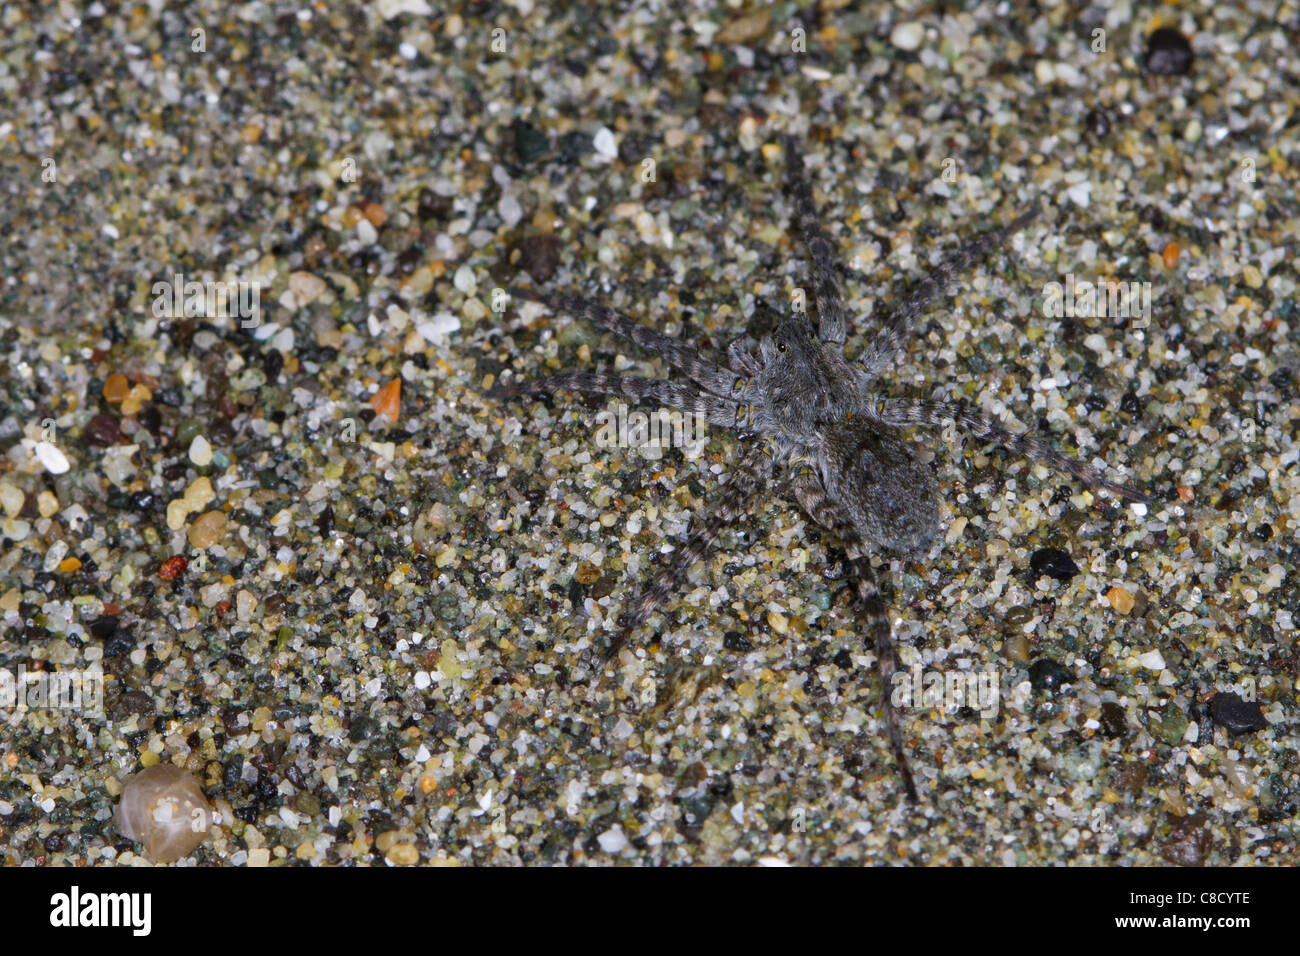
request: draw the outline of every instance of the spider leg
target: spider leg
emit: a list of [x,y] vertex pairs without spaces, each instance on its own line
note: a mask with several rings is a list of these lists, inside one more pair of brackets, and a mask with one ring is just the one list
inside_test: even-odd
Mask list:
[[859,365],[873,379],[895,363],[898,352],[903,349],[911,333],[912,325],[934,298],[943,293],[950,282],[1034,219],[1039,211],[1036,205],[1024,211],[1007,226],[989,232],[953,254],[925,277],[897,311],[891,314],[859,358]]
[[1084,461],[1059,451],[1042,440],[1022,434],[1011,433],[991,419],[971,412],[963,402],[898,399],[882,399],[872,404],[868,409],[880,422],[899,427],[915,425],[942,427],[950,422],[962,428],[977,438],[994,443],[1013,453],[1072,475],[1087,487],[1103,489],[1115,496],[1138,502],[1155,503],[1152,496],[1130,485],[1108,479],[1102,471]]
[[891,624],[888,617],[884,581],[878,576],[864,543],[853,530],[840,519],[839,510],[826,493],[820,479],[810,467],[800,466],[792,481],[792,490],[796,499],[814,521],[841,536],[853,574],[853,581],[859,605],[867,616],[868,629],[873,639],[877,658],[877,669],[881,682],[881,708],[893,755],[903,778],[906,791],[913,802],[917,802],[917,793],[904,747],[898,715],[893,706],[891,694],[897,665]]
[[762,371],[762,365],[743,338],[737,338],[728,345],[728,360],[730,368],[738,374],[751,378],[756,376]]
[[574,296],[540,292],[519,287],[510,287],[510,295],[544,304],[556,311],[586,319],[599,328],[614,332],[648,351],[660,354],[670,365],[679,369],[706,390],[716,395],[744,398],[752,386],[749,380],[701,356],[697,350],[596,302]]
[[571,390],[594,394],[618,395],[636,402],[651,401],[682,411],[693,413],[713,424],[723,427],[763,431],[766,418],[762,405],[724,399],[688,385],[670,380],[620,376],[600,371],[572,371],[531,381],[518,381],[496,386],[487,393],[493,398],[516,397],[523,394],[539,394],[562,390]]
[[822,342],[842,346],[846,339],[846,317],[836,278],[834,249],[828,236],[821,226],[817,210],[806,175],[802,155],[796,142],[791,136],[784,139],[787,184],[793,193],[794,207],[792,214],[797,231],[810,259],[814,292],[820,320],[819,337]]
[[711,549],[723,529],[748,511],[755,500],[766,493],[771,469],[767,465],[767,450],[763,444],[757,444],[738,460],[726,484],[722,486],[720,500],[701,525],[696,528],[674,555],[671,563],[658,574],[652,583],[638,598],[630,614],[624,617],[622,629],[604,655],[606,661],[614,657],[626,643],[632,631],[643,624],[652,613],[665,603],[686,577],[687,570]]

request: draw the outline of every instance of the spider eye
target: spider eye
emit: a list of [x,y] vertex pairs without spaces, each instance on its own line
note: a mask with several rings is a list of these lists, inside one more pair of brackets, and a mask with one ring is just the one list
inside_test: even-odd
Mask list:
[[783,343],[778,343],[777,347],[779,352],[784,353],[786,350],[786,345]]

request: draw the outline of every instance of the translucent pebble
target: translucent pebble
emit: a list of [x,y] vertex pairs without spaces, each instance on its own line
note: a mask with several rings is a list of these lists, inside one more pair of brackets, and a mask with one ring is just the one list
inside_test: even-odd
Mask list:
[[171,863],[189,854],[206,838],[213,814],[204,794],[192,776],[174,764],[159,764],[140,771],[126,783],[114,817],[116,826],[128,838],[142,843],[149,856],[158,863]]

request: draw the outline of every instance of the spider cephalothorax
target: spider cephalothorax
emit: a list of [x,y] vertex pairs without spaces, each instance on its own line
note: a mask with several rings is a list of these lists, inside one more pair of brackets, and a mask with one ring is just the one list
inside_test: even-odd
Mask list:
[[847,325],[829,240],[820,225],[795,143],[786,140],[787,177],[794,204],[795,227],[810,257],[817,322],[800,310],[786,317],[758,345],[757,354],[735,341],[723,366],[688,345],[594,302],[570,296],[515,289],[514,294],[587,319],[660,355],[696,384],[577,370],[533,381],[499,385],[492,394],[502,396],[570,390],[613,395],[695,413],[711,423],[739,431],[748,448],[737,461],[717,506],[635,604],[606,654],[611,658],[671,593],[726,525],[745,513],[757,499],[771,493],[789,493],[816,522],[838,536],[843,545],[861,609],[872,637],[882,684],[882,714],[908,794],[916,794],[890,692],[895,663],[885,584],[869,556],[878,549],[905,555],[929,545],[939,531],[938,494],[932,467],[913,458],[899,431],[908,426],[951,427],[1072,475],[1085,484],[1132,500],[1146,500],[1144,492],[1106,478],[1101,471],[1038,440],[1010,432],[958,402],[887,398],[873,391],[873,381],[897,360],[919,315],[952,278],[1035,218],[1034,208],[963,248],[926,277],[896,311],[875,323],[864,351],[852,362],[844,353]]

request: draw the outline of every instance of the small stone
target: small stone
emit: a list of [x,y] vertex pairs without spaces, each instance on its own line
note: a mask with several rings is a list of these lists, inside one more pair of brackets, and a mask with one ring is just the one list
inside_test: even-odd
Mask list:
[[1181,254],[1181,248],[1179,243],[1170,241],[1162,250],[1161,256],[1164,267],[1168,270],[1172,270],[1176,267]]
[[89,627],[90,632],[97,640],[108,640],[118,631],[119,620],[116,615],[105,614],[96,619]]
[[396,866],[412,866],[417,864],[420,858],[418,848],[412,843],[396,843],[390,847],[385,856],[388,862]]
[[1107,593],[1106,598],[1114,610],[1123,615],[1128,615],[1133,609],[1135,601],[1133,595],[1125,589],[1117,586],[1110,589]]
[[1094,106],[1085,117],[1085,126],[1095,139],[1102,140],[1109,136],[1111,129],[1110,119],[1106,110]]
[[425,341],[432,342],[444,337],[460,329],[461,325],[460,321],[454,314],[444,312],[435,314],[430,320],[416,324],[416,330]]
[[65,455],[53,443],[42,441],[36,443],[35,448],[36,457],[48,472],[55,475],[63,474],[69,471],[70,465]]
[[783,636],[787,634],[789,630],[789,620],[787,616],[780,612],[776,611],[769,611],[767,618],[768,623],[776,633]]
[[761,7],[755,12],[734,18],[715,34],[715,41],[721,44],[749,44],[761,38],[767,31],[769,27],[771,14],[769,8]]
[[515,140],[514,144],[516,156],[521,164],[528,165],[545,155],[550,149],[550,144],[546,136],[532,125],[524,121],[517,121],[514,126]]
[[132,387],[128,395],[121,403],[120,410],[124,416],[136,415],[140,412],[144,404],[152,399],[152,391],[146,385],[139,383]]
[[[391,20],[403,14],[410,14],[422,16],[430,15],[433,11],[429,4],[424,0],[377,0],[377,9],[384,20]],[[250,865],[251,863],[251,850],[250,852]]]
[[1114,701],[1103,702],[1101,709],[1101,718],[1100,722],[1104,733],[1111,738],[1123,737],[1127,732],[1128,724],[1124,708]]
[[1193,52],[1188,41],[1179,30],[1169,27],[1161,27],[1151,33],[1147,38],[1146,59],[1146,68],[1151,73],[1159,75],[1183,75],[1189,72],[1193,61]]
[[383,206],[377,203],[369,201],[364,201],[359,204],[359,209],[361,213],[374,227],[379,228],[383,226],[387,221],[388,215]]
[[321,295],[327,287],[325,281],[311,273],[303,271],[298,271],[290,274],[288,281],[288,287],[293,296],[293,308],[300,308],[306,305]]
[[1028,673],[1029,679],[1035,690],[1052,692],[1056,691],[1073,680],[1073,675],[1071,671],[1059,663],[1043,657],[1030,665]]
[[1056,548],[1044,548],[1036,550],[1031,556],[1030,566],[1036,578],[1046,575],[1060,581],[1068,581],[1078,573],[1079,569],[1068,553]]
[[38,494],[37,499],[37,504],[38,512],[43,518],[47,518],[51,517],[59,511],[59,500],[51,491],[45,490]]
[[1028,640],[1022,633],[1006,637],[1003,647],[1005,656],[1020,663],[1025,663],[1029,661],[1030,653],[1030,645]]
[[613,132],[607,127],[602,126],[596,133],[593,139],[593,145],[596,152],[602,156],[612,160],[618,156],[617,144]]
[[400,417],[401,405],[401,377],[394,379],[378,390],[370,399],[370,404],[378,416],[382,416],[395,423]]
[[0,506],[8,516],[14,517],[19,514],[25,502],[25,495],[20,489],[8,482],[2,482],[0,486]]
[[513,194],[508,192],[503,194],[498,204],[497,210],[505,226],[512,229],[519,223],[522,217],[522,208],[518,200]]
[[1182,742],[1188,723],[1188,719],[1186,715],[1176,704],[1170,703],[1159,712],[1159,717],[1152,723],[1152,729],[1157,736],[1170,746],[1176,746]]
[[1202,866],[1210,844],[1211,833],[1205,828],[1208,821],[1206,814],[1196,813],[1177,819],[1161,851],[1162,857],[1168,862],[1183,866]]
[[1269,725],[1258,702],[1246,701],[1234,692],[1217,693],[1211,701],[1209,709],[1211,719],[1234,735],[1266,729]]
[[120,373],[115,372],[109,375],[103,387],[102,393],[105,400],[113,404],[119,404],[128,396],[130,387],[126,377]]
[[201,476],[191,483],[186,489],[183,495],[183,503],[192,511],[196,511],[208,504],[215,496],[210,479],[206,476]]
[[191,523],[188,533],[188,539],[191,546],[198,550],[205,550],[220,542],[226,533],[227,525],[227,517],[222,511],[212,510],[201,515]]
[[600,580],[601,576],[600,570],[596,565],[589,561],[581,561],[577,568],[576,577],[579,582],[584,585],[591,585]]
[[620,827],[616,826],[600,834],[597,839],[602,851],[611,854],[619,854],[629,846],[627,839]]
[[137,773],[123,786],[121,799],[114,814],[114,821],[119,831],[128,838],[142,843],[150,857],[160,863],[169,863],[189,854],[206,838],[212,819],[212,811],[197,781],[182,769],[172,764],[155,764]]
[[520,268],[528,272],[536,284],[544,284],[552,278],[559,265],[561,246],[559,238],[553,234],[525,237],[515,247],[519,252],[518,263]]
[[1145,652],[1137,657],[1137,663],[1142,667],[1154,671],[1162,671],[1166,669],[1166,664],[1160,651],[1158,649]]
[[167,527],[171,530],[176,531],[184,527],[185,521],[192,509],[186,503],[183,499],[178,498],[169,502],[166,508],[166,519]]
[[895,26],[890,35],[890,42],[895,48],[906,51],[914,51],[920,47],[924,39],[924,26],[918,21],[906,21]]
[[92,417],[86,426],[83,434],[89,444],[100,447],[109,447],[115,445],[122,438],[118,421],[114,416],[107,414],[99,414]]
[[453,277],[453,284],[456,289],[467,294],[471,294],[477,289],[477,280],[471,267],[467,265],[462,265],[456,271]]
[[211,463],[212,457],[212,449],[210,444],[204,436],[198,435],[191,441],[188,452],[189,458],[196,466],[203,467]]
[[77,557],[67,557],[60,562],[58,566],[59,571],[65,573],[71,573],[78,570],[82,567],[82,563]]
[[1145,786],[1149,775],[1149,768],[1140,761],[1133,761],[1122,765],[1111,774],[1111,783],[1115,789],[1127,792],[1135,796],[1140,794]]

